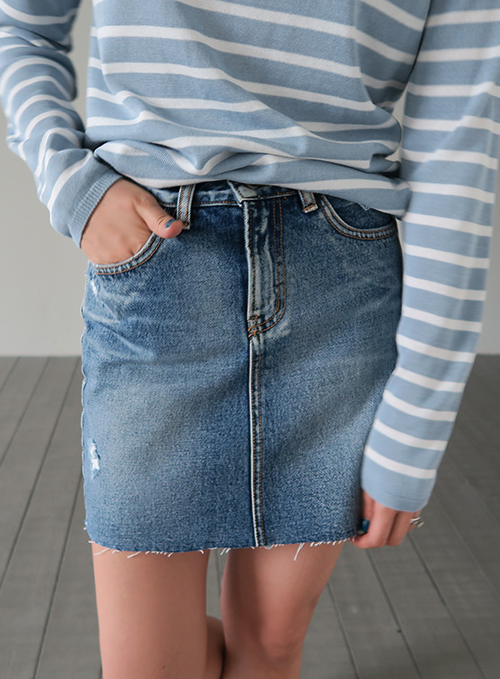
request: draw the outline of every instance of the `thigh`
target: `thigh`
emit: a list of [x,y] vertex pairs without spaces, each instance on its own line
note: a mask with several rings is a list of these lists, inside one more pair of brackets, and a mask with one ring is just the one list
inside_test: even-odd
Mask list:
[[93,560],[103,679],[124,679],[140,677],[147,679],[171,679],[183,676],[202,679],[205,670],[207,638],[206,615],[206,579],[209,551],[177,553],[171,555],[138,553],[124,551],[116,552],[92,542]]
[[330,577],[345,542],[336,544],[304,545],[298,554],[299,544],[288,544],[268,549],[264,547],[231,550],[228,555],[223,575],[221,597],[221,609],[227,646],[236,647],[242,643],[249,647],[272,650],[272,647],[293,647],[302,644],[317,602]]

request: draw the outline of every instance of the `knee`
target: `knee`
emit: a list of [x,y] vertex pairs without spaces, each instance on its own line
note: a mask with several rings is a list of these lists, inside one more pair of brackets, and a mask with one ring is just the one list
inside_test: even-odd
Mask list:
[[281,623],[273,620],[273,624],[262,627],[258,632],[255,642],[256,651],[260,656],[269,666],[289,663],[301,654],[303,645],[307,631],[303,626],[291,623],[289,620]]

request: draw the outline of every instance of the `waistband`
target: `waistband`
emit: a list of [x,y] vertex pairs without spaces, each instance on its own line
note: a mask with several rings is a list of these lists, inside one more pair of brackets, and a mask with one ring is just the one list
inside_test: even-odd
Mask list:
[[197,205],[208,204],[229,204],[242,206],[245,201],[264,200],[282,196],[288,196],[298,194],[301,202],[303,212],[309,212],[318,208],[315,196],[313,192],[267,184],[248,184],[227,179],[223,179],[173,187],[151,190],[159,202],[166,206],[176,206],[176,218],[184,222],[184,229],[190,229],[191,209],[193,202]]

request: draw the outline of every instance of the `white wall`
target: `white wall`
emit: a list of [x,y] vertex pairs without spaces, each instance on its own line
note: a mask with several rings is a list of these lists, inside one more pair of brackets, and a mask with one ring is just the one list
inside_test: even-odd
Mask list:
[[[0,197],[2,209],[0,223],[0,355],[76,355],[80,353],[80,340],[83,328],[80,310],[84,287],[84,272],[88,261],[73,241],[60,235],[50,226],[47,208],[39,201],[31,171],[5,144],[6,125],[5,118],[0,110]],[[488,292],[483,333],[479,345],[479,353],[500,353],[500,319],[494,312],[498,311],[500,296],[500,237],[497,230],[500,225],[500,207],[497,199],[496,212],[496,231],[493,241],[493,258],[488,280]],[[81,116],[85,119],[85,83],[91,13],[91,3],[82,3],[73,33],[74,49],[71,55],[77,69],[79,95],[74,104]],[[395,114],[400,117],[401,104]]]

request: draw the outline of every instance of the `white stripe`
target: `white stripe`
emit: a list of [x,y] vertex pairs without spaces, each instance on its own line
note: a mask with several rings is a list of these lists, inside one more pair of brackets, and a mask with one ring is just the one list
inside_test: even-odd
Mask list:
[[43,194],[47,181],[51,181],[50,175],[46,172],[48,167],[49,162],[52,156],[58,153],[58,150],[50,147],[46,150],[49,144],[55,135],[59,135],[65,137],[70,143],[70,148],[78,148],[79,144],[78,136],[76,132],[73,128],[59,127],[49,129],[45,132],[40,143],[38,154],[38,162],[34,174],[35,178],[39,179],[44,171],[46,180],[40,189],[39,194]]
[[[383,128],[391,128],[393,125],[393,120],[389,118],[381,123],[371,125],[371,124],[338,123],[334,123],[319,121],[313,121],[297,120],[301,125],[312,131],[341,131],[366,130],[371,132]],[[395,142],[395,148],[397,149],[399,145],[399,142]],[[385,140],[387,142],[392,140]]]
[[436,475],[436,470],[432,469],[424,469],[409,465],[397,462],[380,454],[369,446],[366,446],[364,450],[364,455],[369,458],[380,466],[401,474],[415,478],[426,479],[433,479]]
[[62,23],[68,23],[78,10],[75,8],[70,10],[65,14],[61,16],[36,15],[32,13],[26,13],[14,9],[3,0],[0,0],[0,9],[4,11],[7,16],[9,16],[18,21],[36,26],[51,25]]
[[69,101],[68,98],[68,92],[63,87],[57,79],[51,76],[46,75],[42,76],[36,76],[32,78],[26,79],[18,83],[10,89],[6,102],[6,114],[10,116],[12,113],[12,105],[15,95],[21,90],[34,84],[39,84],[43,82],[48,82],[55,86],[61,93],[64,99]]
[[131,140],[130,144],[118,142],[106,142],[105,146],[106,152],[110,152],[119,155],[127,156],[132,157],[149,157],[150,154],[148,152],[140,150],[131,145],[132,141]]
[[74,111],[72,104],[63,99],[47,94],[37,94],[24,101],[22,105],[18,108],[14,117],[14,123],[17,128],[19,125],[19,120],[25,110],[29,108],[33,104],[41,102],[56,102],[59,106],[68,110],[69,111]]
[[410,415],[428,420],[439,421],[448,421],[452,422],[456,419],[457,413],[454,411],[442,411],[419,407],[407,402],[397,397],[386,388],[384,391],[384,400],[395,409]]
[[[264,111],[270,109],[265,103],[254,99],[250,99],[240,102],[227,102],[211,99],[168,97],[156,97],[138,96],[135,92],[124,90],[114,93],[102,91],[94,87],[87,87],[87,98],[93,97],[101,100],[123,105],[129,97],[135,103],[147,103],[157,108],[169,109],[177,108],[226,110],[236,112],[243,112]],[[374,130],[393,127],[393,120],[390,118],[378,124],[369,124],[333,123],[326,121],[310,121],[300,120],[294,121],[303,128],[312,132],[319,132],[365,130],[372,135]],[[398,147],[398,140],[384,139],[377,142],[384,143],[390,151],[396,151]],[[351,144],[366,143],[364,140],[354,142],[336,140],[336,144]],[[374,142],[373,136],[371,136],[366,142]]]
[[[191,28],[184,28],[166,27],[155,25],[107,25],[102,27],[94,29],[93,33],[98,40],[115,39],[119,41],[124,38],[153,39],[179,41],[189,49],[189,43],[199,43],[205,45],[215,51],[244,57],[266,59],[272,62],[313,69],[352,78],[359,79],[359,67],[319,57],[309,56],[303,53],[280,50],[256,45],[212,38]],[[141,64],[144,69],[147,65],[155,70],[165,63],[152,61]],[[179,64],[165,64],[170,67],[169,72]],[[118,65],[123,62],[115,61],[113,65]]]
[[472,60],[478,61],[495,58],[500,56],[500,46],[490,46],[463,48],[452,48],[430,49],[422,50],[419,55],[419,61],[436,63],[441,62],[465,61]]
[[322,180],[295,182],[287,182],[286,186],[293,188],[299,188],[316,192],[326,192],[331,189],[334,193],[336,189],[350,189],[355,190],[364,188],[371,189],[380,189],[387,190],[406,191],[405,184],[399,184],[395,186],[391,183],[390,178],[384,181],[379,174],[377,179],[357,179]]
[[431,226],[435,228],[448,229],[456,232],[469,233],[478,236],[492,237],[493,233],[493,225],[482,225],[475,222],[456,219],[448,217],[444,215],[440,216],[429,214],[425,214],[408,211],[404,214],[403,218],[406,223],[411,223],[416,225]]
[[421,279],[404,273],[404,285],[410,287],[428,291],[437,294],[457,299],[478,301],[485,302],[487,291],[484,289],[477,290],[460,288],[449,285],[439,283],[425,279]]
[[[294,14],[288,11],[281,12],[264,9],[260,6],[258,14],[253,7],[247,8],[233,2],[214,0],[210,1],[209,9],[207,9],[206,0],[180,0],[180,4],[196,7],[211,12],[216,11],[228,16],[239,16],[256,20],[260,20],[266,23],[273,23],[292,26],[303,29],[310,28],[309,24],[313,24],[313,30],[321,30],[327,33],[345,36],[349,35],[345,24],[320,19],[315,17],[313,22],[304,22],[304,14]],[[404,26],[420,32],[424,23],[420,20],[387,0],[363,0],[366,4],[370,4],[379,11],[384,13]]]
[[494,170],[498,169],[499,159],[480,152],[467,151],[462,149],[445,149],[439,148],[432,152],[416,151],[402,148],[401,157],[414,162],[424,163],[425,162],[447,162],[476,164]]
[[[481,117],[469,115],[461,117],[460,119],[435,119],[431,118],[419,119],[411,117],[405,113],[403,117],[403,129],[407,128],[419,130],[454,132],[462,128],[465,130],[470,129],[481,129],[494,134],[500,134],[500,124],[488,117]],[[432,93],[428,97],[433,98],[439,95]],[[404,141],[401,147],[405,148]]]
[[482,322],[478,322],[454,319],[423,311],[403,304],[402,307],[402,315],[406,317],[421,321],[432,325],[437,326],[451,330],[469,331],[472,332],[480,333],[482,329]]
[[462,9],[464,10],[451,11],[435,14],[428,19],[427,26],[434,27],[442,25],[460,25],[474,23],[492,23],[496,21],[500,21],[500,9],[486,9],[482,10]]
[[[483,81],[470,84],[445,84],[433,85],[429,84],[421,85],[409,81],[407,88],[408,92],[416,96],[433,98],[454,97],[463,97],[468,99],[485,93],[495,97],[500,97],[500,87],[497,82],[489,81]],[[429,119],[425,118],[420,121],[423,125]],[[409,118],[413,121],[417,121],[419,119]],[[428,128],[419,128],[423,130]]]
[[465,362],[469,363],[473,363],[475,358],[475,352],[463,352],[444,349],[409,338],[400,333],[396,333],[396,338],[399,345],[415,352],[423,354],[444,360]]
[[[200,42],[220,51],[249,56],[257,56],[256,51],[262,52],[265,58],[292,64],[314,67],[316,61],[319,65],[324,59],[309,57],[303,52],[289,52],[256,46],[238,41],[228,41],[212,38],[196,30],[143,24],[129,25],[103,26],[99,28],[92,28],[91,35],[99,39],[103,37],[113,39],[125,37],[132,38],[156,38],[178,40],[185,42]],[[347,24],[339,24],[322,20],[317,18],[312,22],[305,25],[303,16],[264,10],[257,14],[243,10],[252,20],[263,21],[267,24],[273,23],[282,24],[295,20],[302,30],[313,32],[327,32],[330,36],[334,34],[364,46],[378,53],[385,58],[402,63],[412,64],[414,55],[391,46]],[[404,89],[405,84],[397,81],[382,81],[372,76],[372,80],[383,87],[382,83]],[[331,61],[333,71],[347,68],[344,63]],[[275,22],[269,15],[279,18]],[[319,70],[328,70],[322,66]],[[214,11],[212,5],[209,11]]]
[[53,207],[58,195],[64,186],[71,177],[84,167],[87,163],[91,161],[93,157],[92,152],[88,151],[84,158],[70,166],[60,175],[55,183],[49,200],[47,206],[50,212],[52,212]]
[[350,110],[367,111],[373,111],[375,105],[370,102],[357,101],[313,91],[280,86],[276,84],[267,84],[250,81],[245,81],[231,76],[220,69],[209,67],[191,67],[176,63],[164,62],[159,63],[151,62],[115,62],[103,64],[96,58],[90,57],[88,66],[101,69],[104,75],[123,73],[129,75],[133,73],[142,74],[160,74],[168,76],[178,75],[203,80],[226,81],[231,82],[251,92],[296,99],[302,101],[323,103]]
[[60,118],[68,123],[68,128],[72,127],[74,123],[74,119],[70,115],[59,109],[51,109],[40,114],[31,120],[29,125],[23,130],[24,141],[19,146],[19,153],[25,160],[24,145],[30,143],[33,129],[41,122],[49,118],[51,119]]
[[488,269],[490,258],[488,257],[483,258],[457,254],[426,247],[404,244],[403,249],[404,254],[411,255],[417,257],[425,258],[461,266],[468,268],[475,268]]
[[444,451],[447,444],[447,440],[435,440],[419,438],[406,433],[384,424],[376,417],[373,428],[392,440],[396,441],[406,446],[421,448],[429,450]]
[[397,366],[393,372],[394,375],[410,383],[435,391],[447,391],[455,393],[462,393],[465,387],[465,382],[459,382],[439,380],[419,374],[404,368]]
[[405,27],[416,31],[420,33],[423,26],[423,21],[400,7],[400,3],[396,2],[391,2],[387,0],[363,0],[363,3],[370,6],[378,12],[385,14],[389,18],[394,21],[396,21]]
[[[73,86],[73,82],[67,70],[54,60],[41,57],[30,57],[28,58],[20,59],[7,68],[5,70],[0,80],[0,93],[3,97],[9,78],[19,70],[34,64],[56,69],[59,73],[63,74],[66,80]],[[8,97],[6,107],[6,115],[10,117],[12,104],[11,100],[11,96]]]
[[413,192],[418,193],[434,194],[449,197],[453,196],[470,198],[494,205],[496,200],[496,193],[493,191],[487,191],[474,187],[458,184],[450,184],[413,181],[408,181]]

